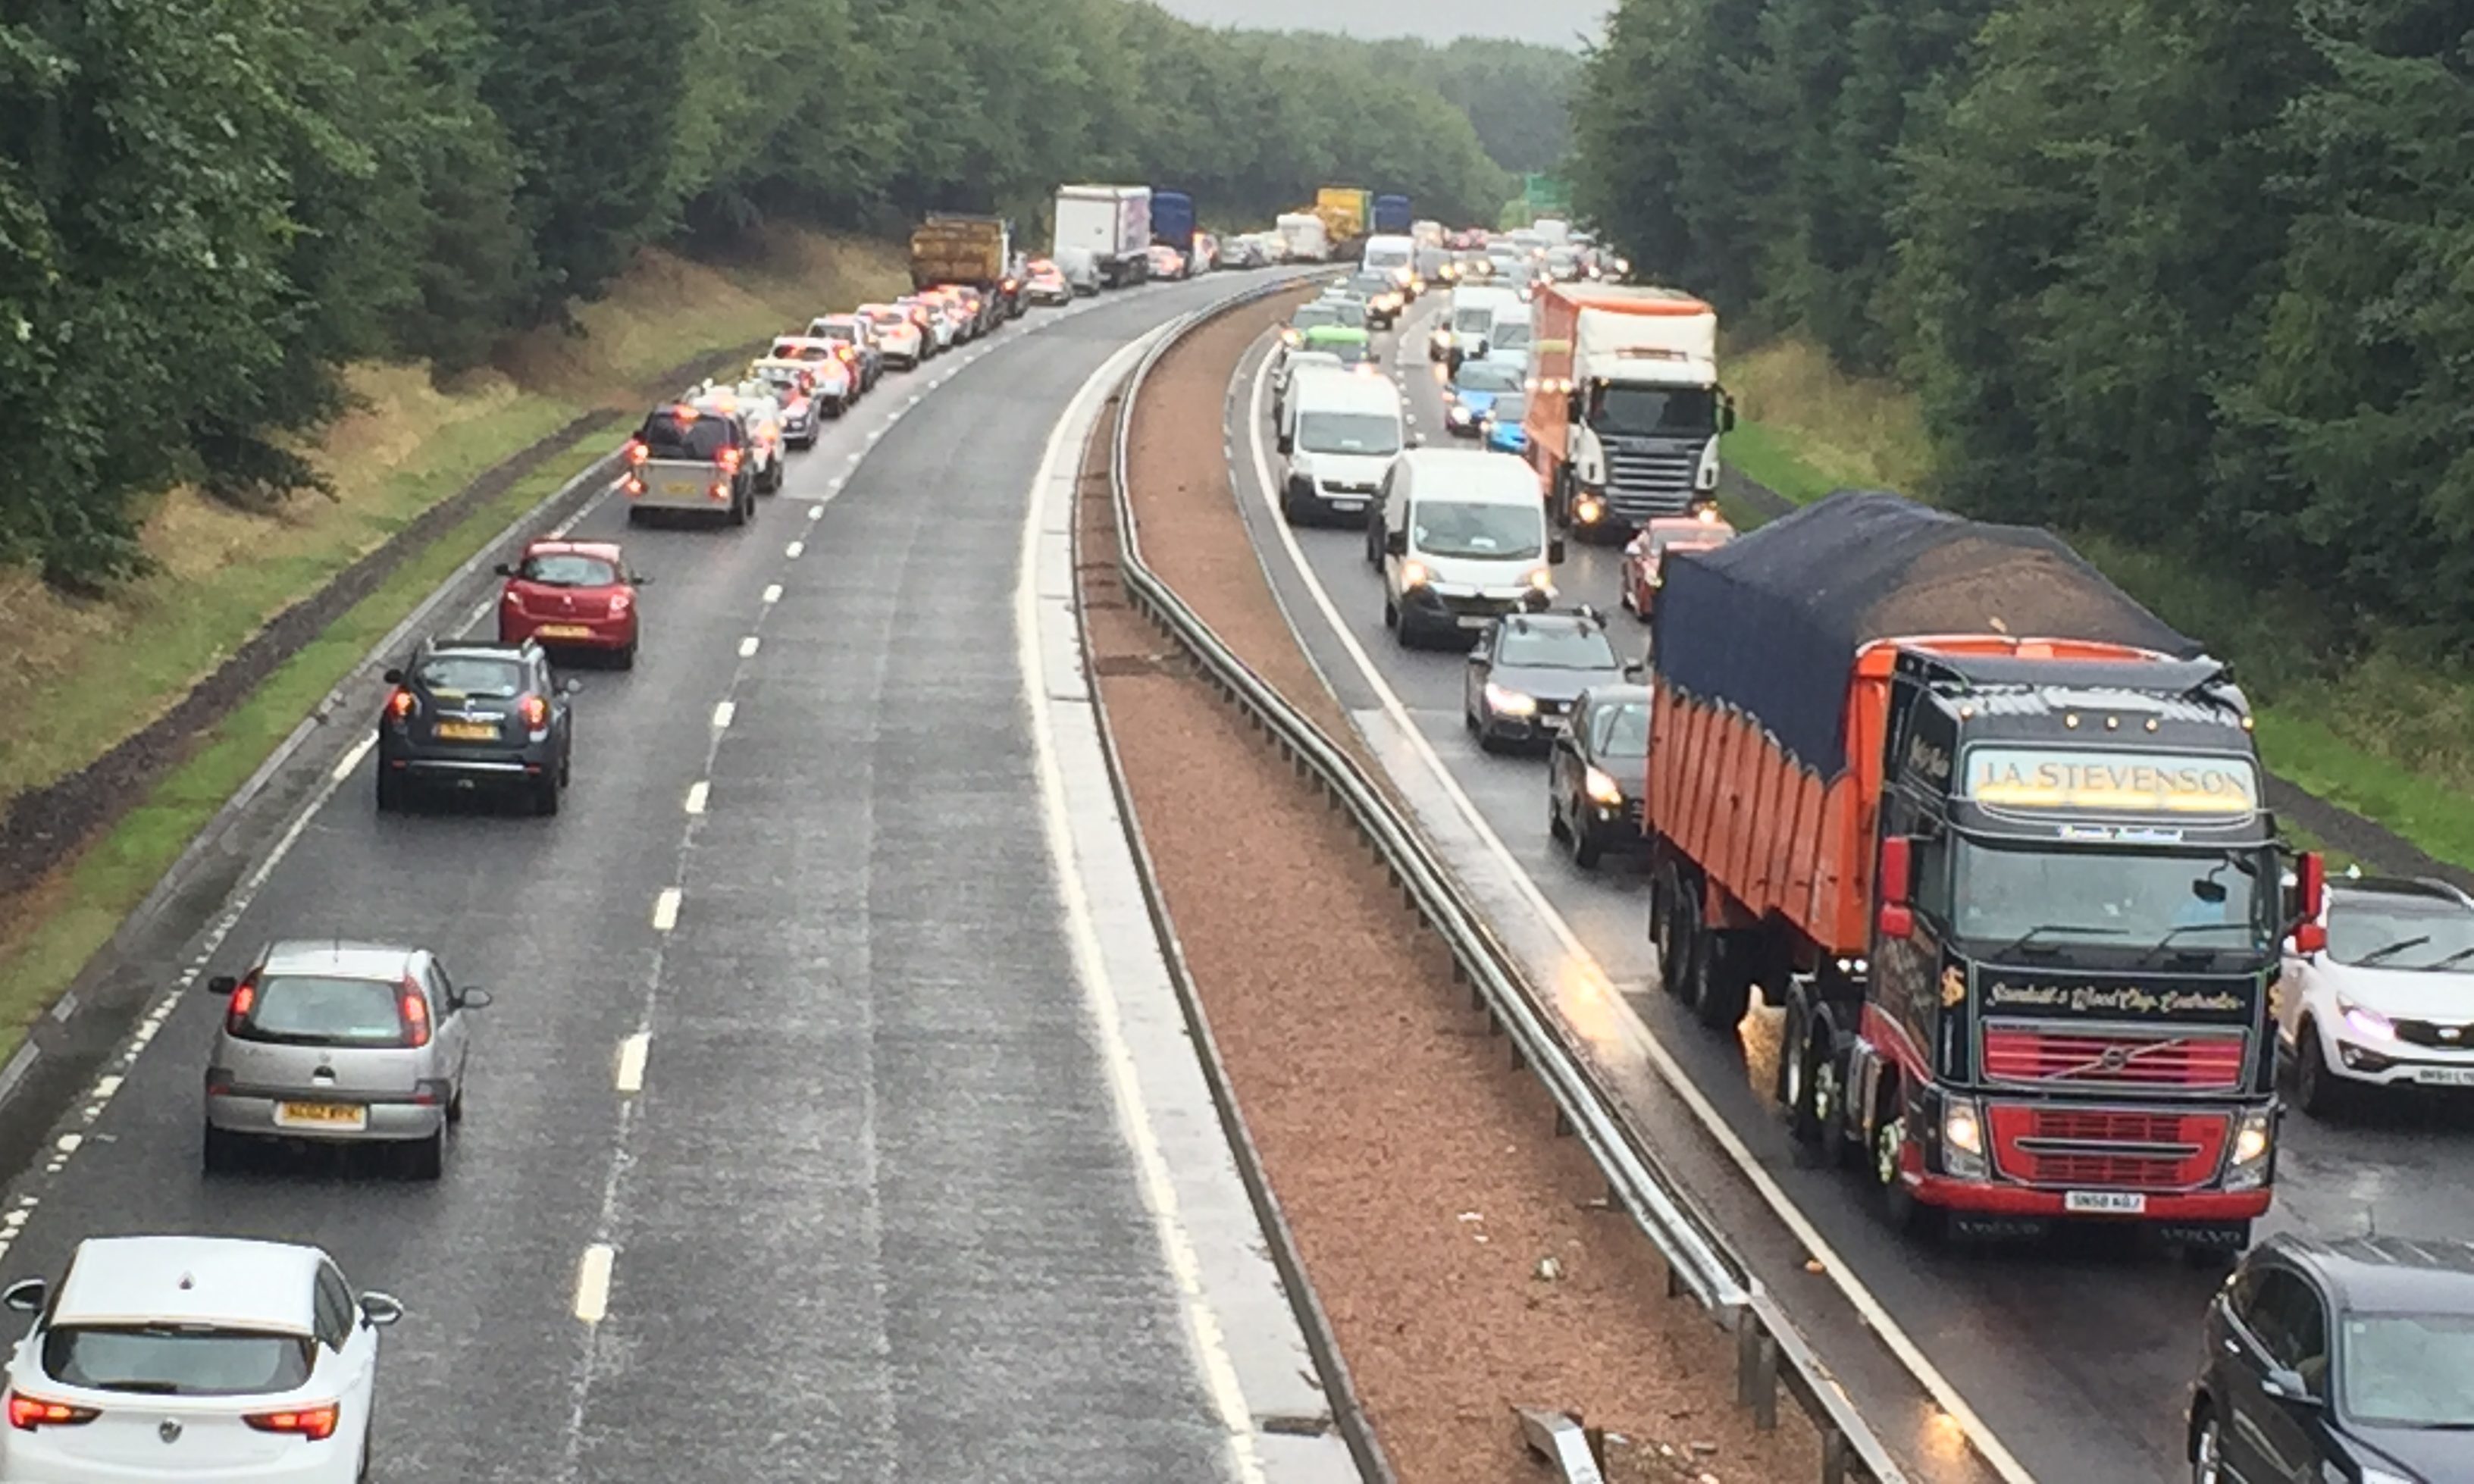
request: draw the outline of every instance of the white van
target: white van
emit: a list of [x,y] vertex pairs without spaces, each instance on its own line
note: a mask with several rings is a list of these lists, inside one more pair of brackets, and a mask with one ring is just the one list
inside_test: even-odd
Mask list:
[[1519,294],[1514,287],[1489,284],[1467,284],[1453,289],[1440,323],[1429,339],[1429,360],[1450,362],[1456,366],[1461,357],[1484,354],[1494,317],[1501,310],[1520,307]]
[[1361,271],[1367,273],[1380,273],[1391,279],[1395,284],[1405,288],[1413,276],[1417,245],[1410,235],[1372,235],[1367,240],[1362,256]]
[[1322,522],[1360,525],[1387,470],[1404,447],[1401,394],[1390,377],[1329,367],[1299,367],[1282,409],[1280,445],[1288,457],[1281,500],[1282,512],[1293,525]]
[[1528,359],[1534,344],[1534,326],[1531,304],[1516,303],[1495,310],[1476,354],[1483,359]]
[[1550,534],[1536,474],[1516,455],[1462,450],[1412,449],[1395,459],[1378,490],[1378,509],[1368,519],[1367,560],[1383,572],[1384,620],[1403,648],[1450,637],[1463,645],[1499,616],[1553,595],[1552,565],[1564,559],[1564,541]]

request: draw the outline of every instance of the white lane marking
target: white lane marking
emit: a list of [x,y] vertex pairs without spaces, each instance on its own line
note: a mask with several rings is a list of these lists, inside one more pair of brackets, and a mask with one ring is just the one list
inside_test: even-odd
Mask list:
[[656,931],[667,933],[674,929],[678,919],[683,894],[679,888],[664,888],[658,895],[652,911],[652,926]]
[[804,542],[794,541],[787,546],[785,554],[787,558],[794,560],[801,556],[804,550]]
[[649,1032],[639,1032],[624,1038],[619,1046],[616,1076],[617,1090],[623,1094],[636,1094],[642,1091],[649,1052]]
[[[824,513],[825,505],[820,502],[809,506],[807,512],[807,519],[812,522],[819,521]],[[839,487],[840,481],[837,479],[829,482],[829,488],[837,491]]]
[[1037,613],[1039,538],[1051,488],[1062,479],[1079,446],[1068,450],[1067,437],[1159,332],[1155,330],[1119,351],[1086,381],[1053,429],[1033,478],[1022,532],[1013,607],[1018,670],[1029,692],[1047,848],[1085,1003],[1096,1021],[1119,1116],[1136,1156],[1139,1179],[1165,1261],[1180,1286],[1191,1336],[1243,1484],[1266,1484],[1254,1445],[1252,1416],[1218,1318],[1203,1297],[1200,1258],[1179,1210],[1177,1197],[1106,977],[1105,960],[1074,851],[1064,782],[1057,759]]
[[762,601],[768,605],[778,602],[784,592],[782,585],[777,583],[769,585],[765,588],[762,596]]
[[861,462],[863,456],[863,451],[854,451],[847,455],[847,463],[855,465]]
[[574,1296],[574,1311],[576,1318],[588,1325],[598,1325],[607,1316],[616,1251],[607,1243],[594,1243],[585,1248],[579,1264]]
[[[1256,490],[1286,557],[1328,626],[1405,741],[1516,890],[1554,936],[1591,988],[1613,1005],[1621,1005],[1611,977],[1528,874],[1457,782],[1339,612],[1277,508],[1274,481],[1262,429],[1271,358],[1266,356],[1254,378],[1247,418]],[[1860,1316],[1958,1425],[1987,1463],[2009,1484],[2034,1484],[2031,1476],[1820,1233],[1645,1024],[1635,1019],[1645,1055],[1667,1083]]]
[[702,815],[706,811],[710,786],[708,781],[698,781],[691,786],[685,798],[685,813],[691,815]]
[[716,729],[724,729],[730,726],[735,717],[735,701],[724,700],[717,703],[713,713],[712,725]]
[[364,738],[346,753],[330,772],[330,777],[335,781],[340,782],[348,779],[366,756],[375,748],[376,735],[373,734]]
[[752,657],[759,649],[761,642],[759,636],[751,635],[742,638],[738,648],[739,655],[742,658]]

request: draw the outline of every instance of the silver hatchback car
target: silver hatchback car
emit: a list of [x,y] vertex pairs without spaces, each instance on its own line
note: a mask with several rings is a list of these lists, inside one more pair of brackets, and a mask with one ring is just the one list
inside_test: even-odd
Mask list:
[[210,979],[208,989],[229,1001],[206,1074],[204,1164],[209,1174],[231,1167],[246,1141],[265,1139],[393,1144],[404,1148],[414,1177],[436,1180],[443,1171],[448,1125],[462,1117],[470,1046],[470,1012],[488,1006],[491,996],[476,986],[457,987],[426,950],[331,940],[277,942],[262,950],[245,976]]

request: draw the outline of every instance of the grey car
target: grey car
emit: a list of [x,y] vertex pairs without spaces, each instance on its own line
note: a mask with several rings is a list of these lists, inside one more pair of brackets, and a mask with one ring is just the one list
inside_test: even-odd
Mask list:
[[336,940],[279,941],[262,950],[246,975],[210,979],[208,989],[228,1002],[206,1073],[204,1163],[208,1174],[227,1170],[250,1140],[390,1144],[403,1149],[414,1177],[434,1180],[442,1173],[449,1125],[463,1116],[472,1014],[491,1002],[480,987],[455,985],[433,955],[422,949]]

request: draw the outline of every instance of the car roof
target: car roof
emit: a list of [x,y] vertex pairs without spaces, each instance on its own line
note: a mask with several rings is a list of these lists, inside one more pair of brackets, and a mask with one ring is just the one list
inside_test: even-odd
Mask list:
[[609,542],[555,539],[539,539],[529,543],[525,548],[525,556],[559,554],[568,554],[596,557],[616,563],[620,560],[620,548],[618,544]]
[[1650,688],[1643,684],[1625,682],[1594,685],[1584,692],[1583,695],[1594,703],[1649,706],[1654,702],[1654,697]]
[[1402,409],[1397,390],[1388,378],[1339,366],[1313,364],[1300,367],[1297,388],[1291,395],[1300,415],[1309,410],[1372,412],[1397,416]]
[[418,950],[371,942],[340,939],[285,939],[270,943],[260,956],[261,972],[273,976],[316,975],[344,979],[391,980],[401,978]]
[[305,1336],[314,1333],[313,1284],[323,1254],[318,1249],[293,1244],[220,1237],[159,1235],[89,1238],[80,1244],[46,1322],[52,1326],[173,1323],[270,1330]]
[[1413,448],[1398,456],[1408,474],[1413,499],[1432,499],[1463,502],[1540,505],[1540,498],[1536,473],[1519,455],[1472,449]]
[[1536,631],[1605,632],[1606,626],[1601,620],[1581,613],[1549,611],[1538,613],[1517,612],[1505,616],[1501,621],[1513,632],[1521,633]]
[[432,637],[422,646],[426,655],[450,655],[476,658],[497,659],[512,662],[523,660],[536,645],[529,639],[512,644],[474,639],[445,640]]
[[2474,1316],[2474,1241],[2375,1236],[2324,1239],[2280,1231],[2256,1251],[2280,1256],[2316,1276],[2327,1287],[2340,1309],[2355,1311],[2399,1311]]

